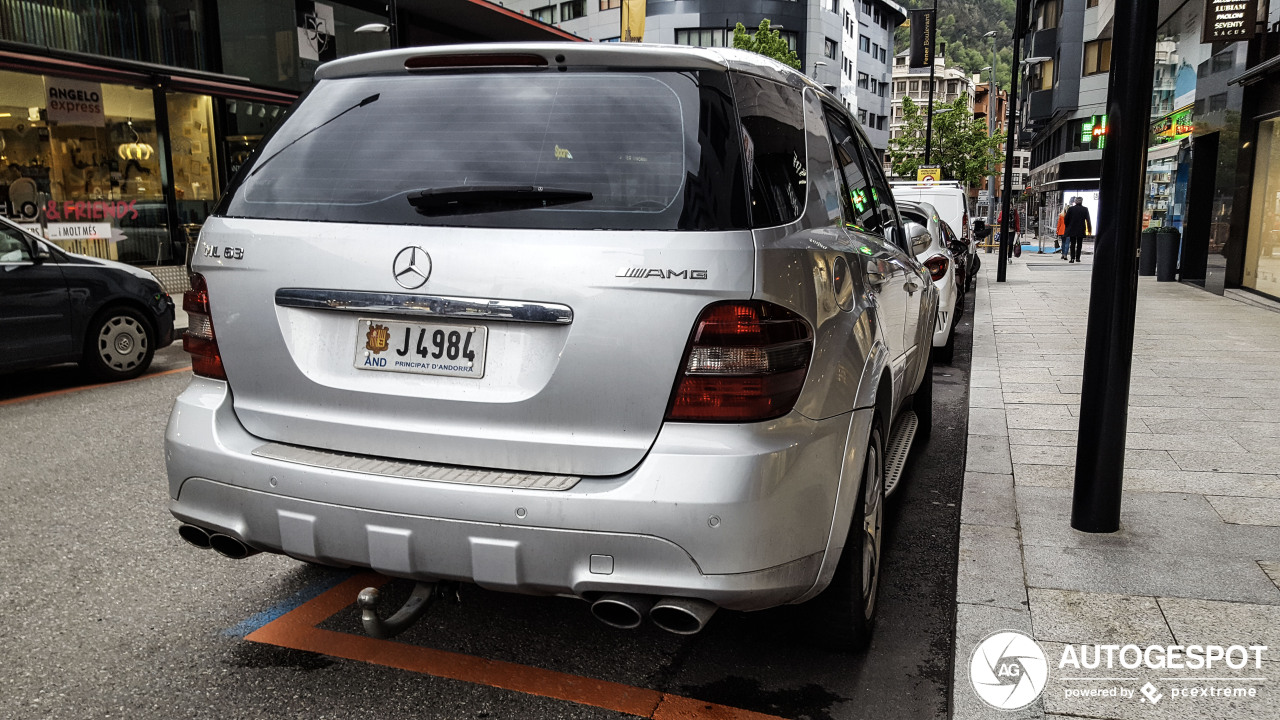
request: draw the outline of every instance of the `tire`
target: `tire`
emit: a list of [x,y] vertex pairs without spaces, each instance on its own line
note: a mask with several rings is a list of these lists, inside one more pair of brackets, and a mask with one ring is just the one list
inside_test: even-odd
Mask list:
[[920,385],[912,399],[912,410],[918,419],[918,426],[916,434],[916,439],[922,442],[928,440],[931,434],[933,415],[933,386],[934,364],[931,358],[926,366],[925,373]]
[[830,585],[813,601],[815,629],[823,643],[839,650],[861,650],[867,646],[874,626],[881,565],[885,509],[884,484],[884,446],[880,420],[876,419],[873,424],[868,440],[858,497],[848,535]]
[[138,312],[130,308],[117,306],[104,310],[88,325],[81,365],[86,371],[97,379],[105,381],[118,381],[137,377],[147,370],[153,358],[155,349],[155,332],[148,321]]

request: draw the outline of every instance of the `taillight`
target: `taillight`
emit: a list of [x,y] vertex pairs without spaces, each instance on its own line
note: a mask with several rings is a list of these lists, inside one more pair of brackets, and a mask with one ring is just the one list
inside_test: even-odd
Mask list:
[[940,281],[945,275],[949,265],[949,261],[945,256],[938,255],[930,258],[923,263],[925,267],[929,269],[933,281]]
[[812,333],[808,324],[797,314],[782,307],[760,301],[733,301],[713,304],[704,309],[694,326],[666,418],[675,421],[750,422],[780,417],[791,411],[801,391],[812,351]]
[[194,374],[226,381],[226,377],[211,318],[208,289],[205,278],[200,273],[191,273],[191,289],[183,294],[183,308],[188,318],[188,327],[183,336],[183,350],[192,355],[192,367]]

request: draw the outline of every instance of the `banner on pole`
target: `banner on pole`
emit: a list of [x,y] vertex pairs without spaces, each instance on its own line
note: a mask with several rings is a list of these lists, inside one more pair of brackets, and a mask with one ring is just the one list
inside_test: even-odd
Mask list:
[[625,42],[642,42],[645,29],[646,0],[622,0],[621,9],[621,22],[620,41]]
[[936,11],[931,9],[910,10],[910,41],[909,68],[930,67],[934,61],[935,27]]
[[1205,0],[1204,23],[1202,31],[1202,43],[1226,42],[1248,40],[1255,36],[1258,13],[1257,0]]

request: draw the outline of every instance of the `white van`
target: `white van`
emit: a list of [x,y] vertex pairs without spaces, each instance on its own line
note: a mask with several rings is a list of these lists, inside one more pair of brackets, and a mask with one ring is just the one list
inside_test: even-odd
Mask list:
[[896,199],[927,203],[932,205],[955,234],[959,236],[970,249],[968,266],[965,273],[966,278],[965,289],[969,286],[978,261],[976,239],[973,235],[969,220],[967,191],[959,181],[943,181],[928,183],[909,181],[891,181],[891,186]]

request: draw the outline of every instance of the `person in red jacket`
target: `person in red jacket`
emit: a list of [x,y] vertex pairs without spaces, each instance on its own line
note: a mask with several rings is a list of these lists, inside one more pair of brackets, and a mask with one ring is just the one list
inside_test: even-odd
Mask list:
[[[1012,233],[1012,243],[1010,247],[1010,257],[1020,257],[1021,253],[1021,244],[1019,241],[1019,235],[1021,232],[1020,215],[1016,209],[1013,209],[1010,223],[1010,229]],[[1003,208],[997,218],[997,226],[1003,228]]]

